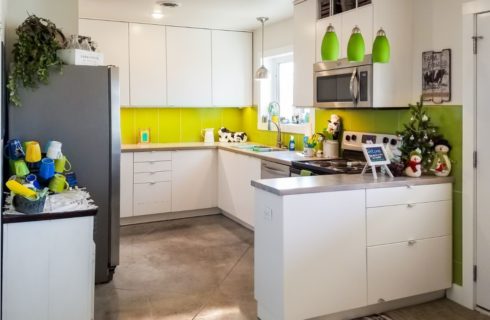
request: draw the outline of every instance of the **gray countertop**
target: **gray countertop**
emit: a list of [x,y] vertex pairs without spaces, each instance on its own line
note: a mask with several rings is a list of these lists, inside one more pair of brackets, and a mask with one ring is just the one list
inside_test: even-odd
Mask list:
[[358,174],[340,174],[338,175],[331,175],[295,177],[275,179],[255,180],[251,182],[252,186],[280,196],[299,194],[341,191],[350,190],[397,187],[434,184],[453,183],[453,177],[446,177],[426,176],[418,178],[402,177],[391,178],[384,176],[380,177],[376,180],[369,174],[362,175]]
[[209,144],[201,142],[193,142],[189,143],[161,143],[139,144],[123,144],[121,148],[121,152],[137,152],[160,151],[194,150],[207,149],[220,149],[241,154],[252,156],[260,159],[274,162],[290,166],[292,161],[319,159],[315,157],[305,157],[301,152],[284,150],[280,151],[262,152],[257,152],[245,149],[236,148],[233,146],[243,146],[244,144],[255,145],[261,145],[263,144],[253,142],[241,143],[222,143],[218,142]]

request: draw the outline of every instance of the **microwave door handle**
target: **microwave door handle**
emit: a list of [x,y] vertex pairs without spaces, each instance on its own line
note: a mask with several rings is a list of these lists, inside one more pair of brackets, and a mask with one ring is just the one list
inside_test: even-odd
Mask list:
[[354,68],[354,70],[351,77],[350,84],[350,92],[354,105],[356,106],[358,102],[359,86],[359,82],[357,74],[357,68]]

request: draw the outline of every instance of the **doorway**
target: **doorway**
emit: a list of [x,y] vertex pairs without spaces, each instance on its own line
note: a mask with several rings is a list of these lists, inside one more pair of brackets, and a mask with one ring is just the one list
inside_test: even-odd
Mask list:
[[487,141],[490,135],[490,92],[489,88],[490,80],[490,12],[476,14],[476,35],[483,37],[478,40],[478,50],[476,58],[476,149],[478,152],[478,163],[476,175],[476,235],[477,259],[478,276],[476,286],[476,302],[477,306],[485,310],[490,311],[490,165],[490,147]]

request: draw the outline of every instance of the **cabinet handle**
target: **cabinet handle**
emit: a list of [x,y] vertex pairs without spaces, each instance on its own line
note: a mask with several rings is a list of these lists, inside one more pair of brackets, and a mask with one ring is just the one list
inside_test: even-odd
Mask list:
[[406,189],[412,189],[412,186],[410,185],[405,186],[408,188]]
[[415,204],[412,204],[411,203],[407,204],[408,209],[409,208],[411,208],[415,207]]
[[409,240],[408,243],[409,246],[411,246],[415,245],[417,241],[415,240]]
[[379,298],[378,301],[378,303],[382,303],[386,301],[382,298]]
[[157,182],[151,182],[148,184],[153,185],[157,184],[155,183]]

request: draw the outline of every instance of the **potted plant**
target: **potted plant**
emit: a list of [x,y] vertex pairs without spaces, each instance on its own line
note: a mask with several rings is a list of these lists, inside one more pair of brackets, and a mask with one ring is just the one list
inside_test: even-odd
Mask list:
[[20,106],[21,104],[18,91],[19,85],[30,88],[36,88],[39,83],[47,84],[49,76],[50,69],[54,67],[61,72],[62,62],[57,54],[57,50],[61,49],[66,37],[50,20],[33,15],[29,15],[27,19],[15,30],[19,40],[14,44],[13,55],[13,63],[10,70],[7,87],[9,90],[9,101],[16,106]]

